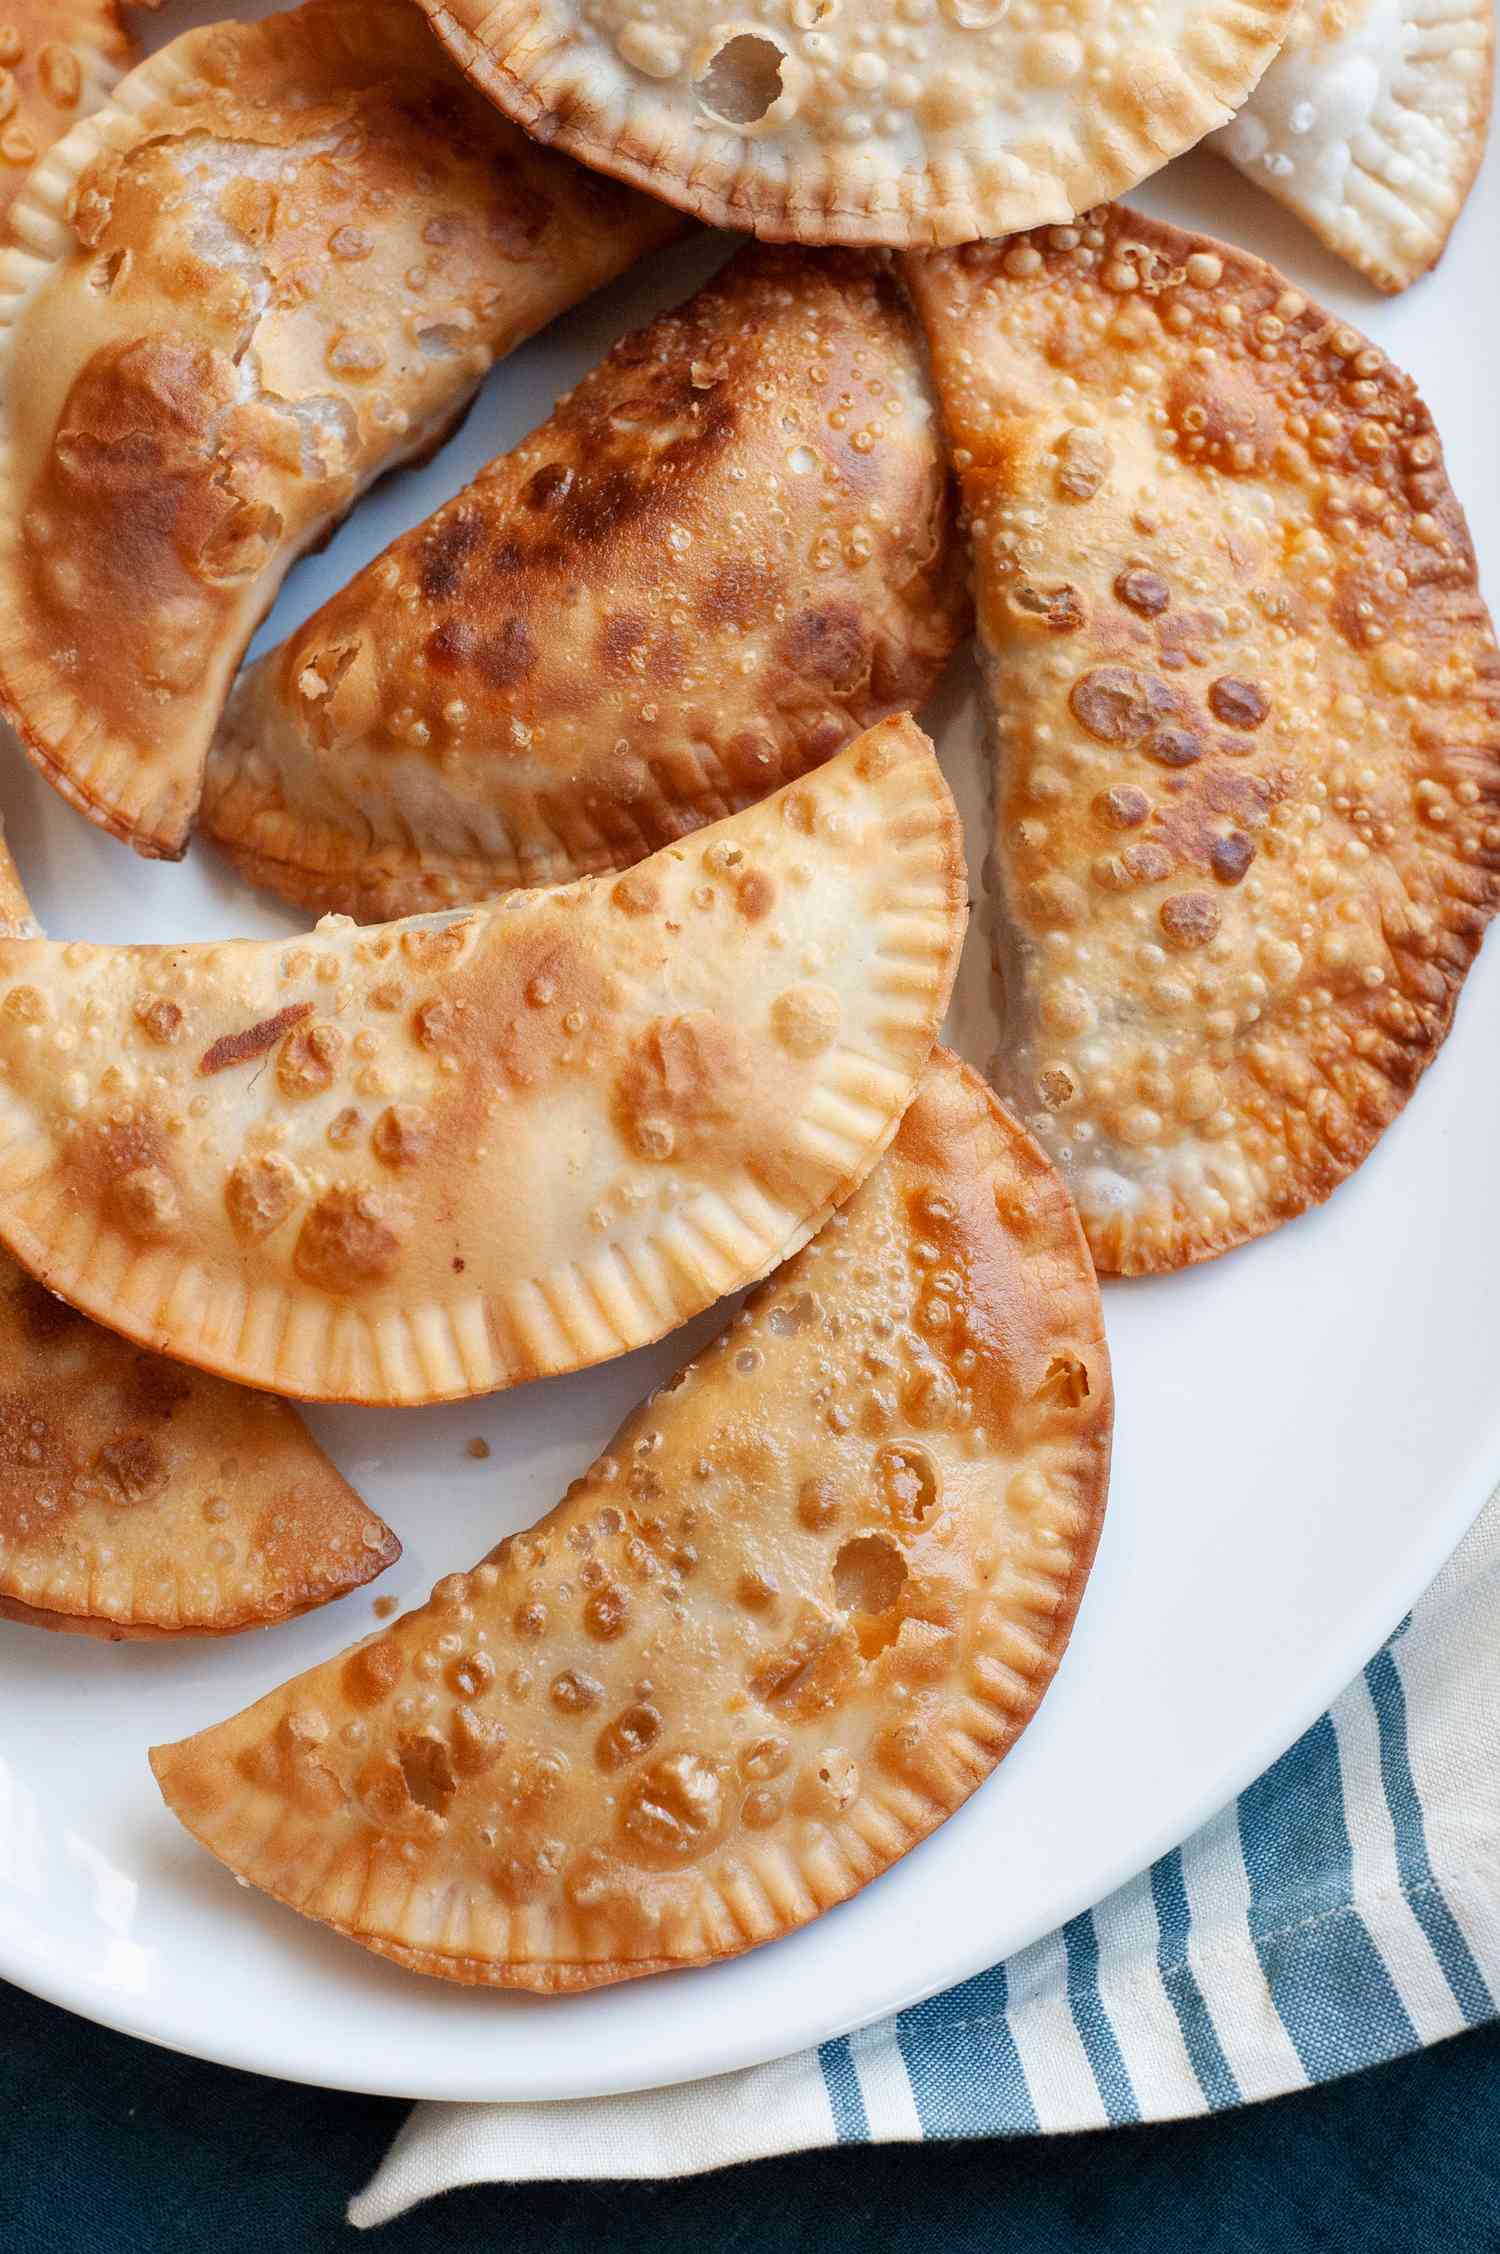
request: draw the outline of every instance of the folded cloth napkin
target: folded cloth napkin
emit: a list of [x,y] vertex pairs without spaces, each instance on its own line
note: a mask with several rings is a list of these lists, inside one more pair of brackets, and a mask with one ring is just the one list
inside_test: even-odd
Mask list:
[[372,2227],[447,2188],[487,2181],[668,2177],[832,2143],[1014,2135],[1175,2118],[1252,2102],[1369,2066],[1496,2016],[1500,1976],[1500,1492],[1407,1620],[1328,1713],[1229,1809],[1102,1904],[994,1969],[887,2021],[772,2065],[668,2089],[571,2103],[417,2106],[370,2185],[350,2203],[350,2221]]

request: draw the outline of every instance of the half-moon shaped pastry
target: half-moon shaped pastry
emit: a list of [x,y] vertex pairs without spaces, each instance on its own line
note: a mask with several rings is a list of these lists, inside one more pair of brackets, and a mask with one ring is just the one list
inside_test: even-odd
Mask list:
[[123,23],[119,0],[9,0],[0,29],[0,109],[0,227],[36,159],[83,117],[100,107],[135,57]]
[[330,920],[305,939],[128,948],[0,941],[0,1238],[44,1282],[97,1319],[155,1349],[287,1395],[396,1404],[465,1396],[608,1358],[660,1335],[788,1256],[860,1182],[892,1135],[943,1019],[967,913],[958,817],[925,737],[905,718],[883,723],[803,782],[615,878],[514,895],[493,909],[365,929]]
[[537,148],[470,92],[404,0],[315,0],[295,11],[188,33],[145,63],[39,164],[11,215],[17,241],[0,256],[0,704],[42,772],[90,817],[151,855],[180,855],[199,796],[202,766],[233,670],[293,559],[323,538],[376,475],[439,444],[495,359],[681,224]]
[[736,13],[694,0],[418,0],[440,37],[476,84],[535,136],[713,223],[777,239],[870,244],[951,243],[1071,216],[1106,195],[1123,192],[1231,116],[1271,58],[1283,34],[1292,0],[1077,0],[1050,12],[981,0],[756,0]]
[[793,1929],[859,1890],[951,1814],[988,1775],[1031,1718],[1064,1650],[1094,1551],[1105,1502],[1111,1427],[1110,1377],[1097,1289],[1074,1209],[1050,1164],[967,1069],[939,1053],[886,1157],[842,1215],[766,1285],[711,1349],[638,1410],[555,1511],[470,1572],[439,1581],[428,1605],[222,1724],[150,1755],[173,1813],[237,1875],[407,1968],[471,1984],[566,1992],[729,1957]]
[[270,1625],[346,1594],[384,1571],[401,1553],[396,1537],[337,1472],[289,1405],[145,1352],[80,1316],[0,1253],[0,1617],[115,1640],[226,1634]]
[[1464,976],[1500,898],[1500,665],[1466,527],[1426,408],[1379,350],[1248,255],[1111,207],[1072,227],[908,264],[931,340],[972,528],[979,619],[995,727],[994,884],[1006,1009],[996,1083],[1067,1173],[1100,1268],[1116,1273],[1171,1268],[1241,1244],[1325,1197],[1364,1159],[1444,1039]]
[[429,520],[403,537],[238,682],[208,771],[203,826],[248,877],[305,907],[379,920],[627,864],[805,772],[885,713],[921,706],[970,623],[964,556],[918,328],[888,269],[862,254],[747,250],[685,306],[622,342],[529,438]]
[[1494,40],[1492,0],[1299,0],[1284,46],[1232,122],[1214,138],[1216,149],[1303,220],[1322,241],[1385,291],[1400,291],[1437,263],[1480,165],[1489,117]]
[[[0,1253],[0,1617],[117,1640],[226,1633],[270,1624],[345,1594],[376,1576],[401,1553],[397,1539],[341,1478],[290,1407],[152,1356],[82,1318]],[[35,934],[30,906],[0,834],[0,936]]]

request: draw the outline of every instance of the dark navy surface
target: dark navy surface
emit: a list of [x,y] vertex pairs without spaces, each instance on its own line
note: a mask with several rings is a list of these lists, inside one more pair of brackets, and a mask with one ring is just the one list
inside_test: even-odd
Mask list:
[[372,2172],[407,2110],[397,2102],[319,2093],[202,2065],[97,2029],[0,1986],[0,2247],[4,2254],[180,2254],[448,2254],[494,2247],[513,2254],[974,2254],[1342,2254],[1494,2254],[1500,2247],[1500,2028],[1486,2027],[1428,2051],[1308,2093],[1198,2122],[1072,2137],[835,2151],[761,2163],[669,2185],[489,2187],[449,2195],[374,2233],[356,2234],[342,2220],[346,2199]]

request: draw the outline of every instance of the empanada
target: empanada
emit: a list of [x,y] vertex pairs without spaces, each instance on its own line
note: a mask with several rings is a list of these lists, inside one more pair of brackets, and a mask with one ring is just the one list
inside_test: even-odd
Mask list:
[[971,522],[981,634],[994,711],[996,948],[1008,999],[996,1083],[1068,1174],[1099,1266],[1114,1273],[1170,1268],[1240,1244],[1323,1198],[1364,1158],[1444,1038],[1463,978],[1500,896],[1500,667],[1467,533],[1429,416],[1412,385],[1358,332],[1324,313],[1268,265],[1228,247],[1110,207],[1073,226],[907,264],[930,336]]
[[367,929],[331,920],[305,939],[142,948],[0,942],[0,1236],[41,1280],[111,1327],[174,1356],[292,1396],[400,1403],[470,1395],[610,1357],[662,1333],[784,1258],[858,1185],[893,1133],[943,1019],[967,912],[958,817],[925,737],[905,718],[882,723],[802,782],[616,878],[512,895],[502,907]]
[[406,534],[237,684],[207,775],[203,826],[246,875],[305,907],[379,920],[630,863],[676,837],[733,812],[822,760],[883,713],[921,705],[969,624],[966,570],[919,332],[888,270],[862,253],[746,251],[684,307],[623,341],[529,438],[423,525]]
[[0,1253],[0,1617],[115,1640],[225,1634],[273,1624],[348,1593],[387,1568],[401,1553],[396,1537],[337,1472],[288,1404],[145,1352],[80,1315]]
[[36,159],[80,119],[100,107],[135,56],[122,21],[119,0],[9,0],[0,24],[0,197],[0,228]]
[[1243,107],[1212,143],[1252,181],[1285,203],[1326,244],[1386,291],[1400,291],[1438,262],[1480,164],[1489,116],[1494,37],[1492,0],[1299,0],[1284,46]]
[[[226,1633],[270,1624],[342,1595],[373,1578],[401,1553],[394,1535],[346,1484],[287,1405],[163,1361],[85,1320],[0,1253],[0,1617],[115,1640]],[[35,934],[30,907],[0,833],[0,936]]]
[[848,1208],[767,1284],[703,1357],[639,1409],[550,1517],[435,1588],[429,1605],[218,1726],[150,1756],[173,1813],[236,1874],[405,1967],[471,1984],[564,1992],[728,1957],[793,1929],[859,1890],[956,1809],[991,1771],[1035,1712],[1066,1644],[1099,1533],[1108,1476],[1112,1393],[1097,1290],[1075,1212],[1047,1160],[967,1069],[939,1052],[886,1156]]
[[1103,195],[1121,193],[1230,117],[1283,38],[1292,0],[1087,0],[1045,10],[989,0],[763,0],[732,16],[695,0],[419,0],[440,38],[489,97],[539,138],[714,223],[777,239],[872,244],[951,243],[1071,216]]
[[73,130],[37,167],[11,215],[17,241],[0,258],[0,705],[46,776],[90,817],[151,855],[180,855],[198,801],[204,757],[240,654],[295,556],[319,541],[380,472],[431,451],[457,420],[489,365],[533,330],[676,230],[680,222],[536,147],[467,88],[404,0],[312,0],[296,11],[186,34],[129,75],[105,109]]

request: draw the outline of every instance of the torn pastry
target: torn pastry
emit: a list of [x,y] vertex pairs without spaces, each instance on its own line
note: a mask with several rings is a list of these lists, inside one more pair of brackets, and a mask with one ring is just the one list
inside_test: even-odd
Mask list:
[[644,1404],[550,1517],[436,1587],[428,1605],[222,1724],[151,1754],[160,1788],[179,1819],[237,1875],[402,1966],[468,1984],[567,1992],[725,1958],[786,1933],[857,1892],[951,1814],[989,1774],[1032,1717],[1065,1648],[1097,1539],[1106,1495],[1111,1424],[1110,1377],[1096,1284],[1074,1210],[1056,1173],[974,1075],[939,1051],[887,1155],[851,1203],[674,1382]]
[[515,895],[492,909],[364,929],[331,919],[305,939],[129,948],[0,941],[0,1236],[41,1280],[111,1328],[180,1358],[292,1396],[400,1403],[476,1394],[610,1357],[659,1335],[788,1256],[858,1184],[892,1135],[943,1019],[967,911],[958,817],[926,738],[905,718],[882,723],[802,782],[616,877]]
[[36,159],[81,119],[100,107],[134,58],[133,45],[124,26],[119,0],[10,0],[0,25],[0,70],[4,73],[0,98],[0,227]]
[[1488,124],[1494,41],[1492,0],[1298,0],[1285,45],[1231,123],[1215,136],[1212,146],[1304,221],[1321,240],[1385,291],[1400,291],[1437,263],[1479,168]]
[[1006,1009],[996,1083],[1068,1174],[1101,1269],[1167,1269],[1241,1244],[1328,1195],[1366,1156],[1444,1039],[1463,979],[1500,897],[1500,667],[1466,529],[1428,413],[1409,380],[1357,331],[1325,314],[1265,263],[1113,207],[1071,227],[907,264],[929,333],[971,523],[979,623],[995,725],[994,882]]
[[404,0],[313,0],[294,11],[187,33],[130,74],[104,109],[75,128],[37,167],[11,214],[15,240],[0,258],[0,703],[41,772],[92,819],[151,855],[181,854],[199,797],[203,761],[239,656],[296,556],[321,541],[376,475],[431,451],[452,428],[493,360],[679,226],[656,207],[586,175],[507,126],[463,83]]
[[[0,1253],[0,1617],[113,1640],[227,1633],[271,1624],[348,1593],[373,1578],[401,1554],[395,1536],[338,1474],[291,1408],[142,1351],[81,1317]],[[35,934],[28,901],[0,836],[0,936]]]
[[878,717],[923,703],[969,624],[966,572],[919,331],[888,270],[864,254],[755,249],[743,253],[683,307],[623,341],[532,435],[434,516],[399,540],[237,684],[208,770],[203,827],[248,877],[306,908],[380,920],[630,863],[674,838],[735,811],[822,760]]
[[872,244],[951,243],[1072,216],[1105,195],[1123,192],[1232,115],[1278,48],[1292,0],[1080,0],[1049,13],[986,0],[765,0],[730,18],[696,0],[480,0],[419,0],[439,36],[478,87],[539,139],[717,224],[777,239]]

